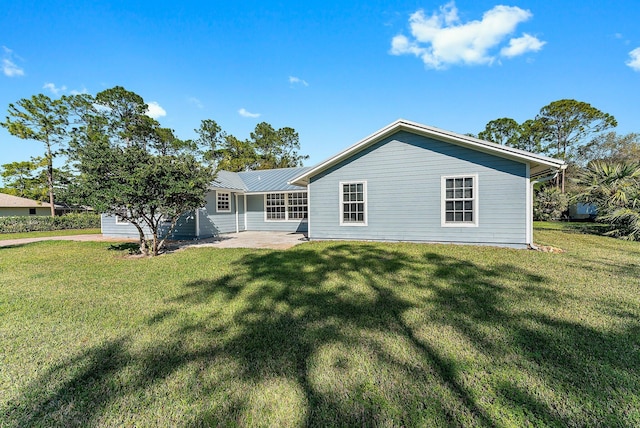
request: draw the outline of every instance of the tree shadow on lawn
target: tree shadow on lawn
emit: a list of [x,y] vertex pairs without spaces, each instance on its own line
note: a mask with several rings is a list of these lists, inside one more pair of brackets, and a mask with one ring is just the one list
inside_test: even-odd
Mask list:
[[[638,326],[602,332],[581,324],[554,319],[552,309],[580,296],[561,294],[547,286],[548,278],[511,264],[482,265],[447,255],[428,246],[416,246],[414,255],[394,250],[394,246],[337,243],[316,248],[301,246],[289,251],[249,252],[233,266],[233,273],[209,280],[199,280],[185,285],[185,293],[169,302],[148,320],[148,328],[164,328],[157,343],[134,351],[127,337],[94,347],[39,376],[2,413],[17,426],[54,425],[77,426],[99,424],[108,408],[118,405],[131,413],[145,401],[140,398],[187,370],[189,376],[172,392],[189,405],[177,421],[190,426],[258,424],[292,426],[462,425],[499,426],[533,424],[556,425],[627,424],[624,396],[615,396],[618,387],[638,391],[637,345]],[[548,306],[549,312],[525,311],[524,301]],[[120,400],[133,400],[128,410]],[[205,315],[192,310],[207,307]]]

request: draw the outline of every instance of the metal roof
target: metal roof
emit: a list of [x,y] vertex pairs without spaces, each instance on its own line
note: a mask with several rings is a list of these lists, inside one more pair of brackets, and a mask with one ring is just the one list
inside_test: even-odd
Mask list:
[[301,190],[300,186],[288,184],[290,180],[302,174],[311,169],[311,167],[300,167],[296,168],[286,168],[240,172],[238,174],[247,187],[247,193],[255,192],[258,193],[262,192],[279,191],[284,191]]
[[223,170],[219,170],[216,175],[211,187],[216,188],[232,190],[247,191],[247,187],[243,181],[237,173]]
[[0,193],[0,207],[5,208],[29,208],[44,207],[49,208],[50,204],[46,202],[42,202],[29,199],[8,194]]
[[288,191],[301,190],[301,186],[291,185],[287,182],[297,176],[306,172],[311,167],[299,167],[297,168],[286,168],[263,170],[240,172],[239,173],[222,170],[218,171],[216,177],[211,186],[213,188],[229,190],[236,190],[245,193],[279,192]]

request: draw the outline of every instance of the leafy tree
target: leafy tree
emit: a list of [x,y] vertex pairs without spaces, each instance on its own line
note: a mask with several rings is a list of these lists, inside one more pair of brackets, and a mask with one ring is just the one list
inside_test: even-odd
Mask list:
[[520,125],[514,119],[508,118],[500,118],[487,123],[484,130],[478,134],[478,138],[519,149],[537,153],[541,151],[541,142],[544,135],[544,127],[541,121],[528,119]]
[[624,135],[618,135],[615,131],[600,134],[595,137],[587,144],[578,148],[576,152],[576,160],[579,164],[584,166],[593,161],[597,160],[606,161],[610,163],[627,163],[640,162],[640,134],[635,133],[631,133]]
[[201,126],[194,131],[199,135],[195,143],[201,154],[204,161],[216,163],[221,155],[217,151],[225,140],[227,134],[222,129],[214,120],[206,119],[201,122]]
[[214,120],[204,120],[199,128],[195,130],[199,136],[195,143],[205,160],[213,161],[219,169],[237,172],[251,170],[296,167],[302,165],[303,160],[308,159],[308,156],[299,154],[300,145],[298,133],[292,128],[286,127],[276,130],[269,124],[265,122],[259,123],[250,134],[250,139],[242,140],[221,130],[220,126]]
[[[0,176],[2,176],[6,187],[1,191],[14,195],[40,201],[46,201],[48,197],[47,172],[47,164],[45,159],[36,156],[29,161],[14,162],[6,164],[0,166]],[[66,193],[66,189],[68,185],[74,177],[66,167],[52,169],[54,174],[54,186],[57,204],[67,202]]]
[[257,169],[258,164],[257,155],[254,147],[249,140],[241,140],[229,134],[225,134],[222,141],[220,149],[215,151],[215,156],[217,168],[234,172],[238,172]]
[[568,199],[567,195],[560,192],[557,188],[550,186],[543,186],[538,190],[536,192],[533,207],[533,219],[539,221],[548,221],[561,219],[563,214],[568,208]]
[[7,163],[0,166],[1,171],[0,174],[5,184],[5,190],[16,196],[42,201],[47,195],[46,186],[43,190],[35,176],[36,171],[43,166],[43,159],[33,157],[31,161],[24,161]]
[[44,144],[45,148],[44,158],[47,164],[46,175],[51,212],[51,216],[55,216],[54,175],[53,160],[65,146],[67,141],[69,120],[67,99],[63,96],[61,99],[53,100],[42,94],[32,96],[30,99],[22,99],[13,104],[9,104],[8,115],[5,121],[0,123],[11,134],[21,139],[38,141]]
[[302,166],[303,161],[309,157],[297,154],[300,147],[298,133],[292,128],[286,127],[276,130],[269,124],[264,121],[256,125],[255,129],[250,135],[251,143],[255,149],[256,153],[257,161],[256,169],[266,169],[296,167]]
[[612,224],[614,228],[607,234],[630,240],[640,240],[640,163],[610,163],[602,161],[593,161],[584,169],[580,173],[577,180],[584,190],[577,196],[577,200],[597,205],[598,213],[596,220]]
[[[193,146],[176,138],[172,131],[160,127],[156,120],[146,117],[147,106],[141,97],[120,87],[116,87],[97,94],[94,101],[96,108],[85,116],[86,122],[82,128],[77,130],[70,154],[80,174],[71,189],[77,201],[94,207],[97,211],[117,215],[137,228],[140,239],[140,251],[145,254],[157,255],[164,245],[166,237],[170,235],[181,216],[204,205],[206,192],[214,177],[211,168],[200,164],[193,152]],[[150,231],[151,239],[147,241],[144,230]]]
[[[536,121],[540,122],[543,128],[543,141],[548,143],[546,149],[551,155],[566,161],[570,150],[582,143],[591,136],[607,129],[617,126],[617,120],[611,115],[601,111],[587,103],[569,99],[564,99],[553,102],[542,108],[536,117]],[[561,186],[564,193],[565,173],[563,169],[561,176]]]
[[516,147],[520,133],[520,126],[514,119],[508,118],[500,118],[488,122],[484,130],[478,134],[478,138],[499,144],[512,147]]
[[516,148],[528,151],[534,153],[539,153],[543,150],[541,144],[544,137],[544,126],[542,122],[537,120],[528,119],[519,126],[519,133],[517,145],[513,146]]

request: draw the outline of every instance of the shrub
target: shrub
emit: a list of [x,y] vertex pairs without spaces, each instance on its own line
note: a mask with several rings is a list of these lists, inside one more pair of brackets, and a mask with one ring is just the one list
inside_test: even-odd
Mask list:
[[561,218],[563,213],[568,209],[568,198],[566,194],[561,193],[559,189],[551,186],[547,186],[537,191],[535,195],[533,210],[534,220],[539,221],[544,221],[557,220]]
[[70,229],[77,229],[100,228],[100,215],[95,213],[72,213],[67,215],[53,217],[37,216],[22,216],[0,217],[0,233],[19,233],[37,231],[48,231]]

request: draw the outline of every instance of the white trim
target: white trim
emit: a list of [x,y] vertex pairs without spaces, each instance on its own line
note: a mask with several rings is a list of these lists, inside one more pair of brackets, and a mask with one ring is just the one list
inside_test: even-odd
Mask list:
[[401,130],[407,131],[415,134],[466,147],[483,152],[525,163],[531,163],[533,167],[538,169],[542,166],[560,169],[565,165],[564,161],[497,144],[460,134],[401,119],[399,119],[374,133],[339,153],[289,181],[290,185],[307,185],[311,177],[350,157],[356,153],[377,142]]
[[[368,209],[367,186],[367,180],[350,180],[348,181],[340,181],[339,184],[338,199],[339,199],[338,203],[339,225],[347,227],[352,226],[361,227],[368,226]],[[344,222],[343,202],[343,186],[351,184],[363,184],[363,198],[364,210],[363,214],[364,220],[363,222]]]
[[[479,193],[478,174],[456,174],[454,175],[447,175],[441,176],[441,227],[479,227]],[[446,222],[446,179],[454,179],[457,178],[473,178],[473,222]]]
[[244,194],[249,196],[256,195],[263,195],[277,193],[299,193],[308,191],[306,186],[300,186],[301,188],[293,190],[273,190],[265,191],[245,192]]
[[208,188],[207,191],[208,192],[222,191],[225,192],[238,193],[242,194],[246,191],[242,189],[231,188],[219,187],[214,186]]
[[[232,203],[231,196],[232,192],[228,191],[215,190],[215,205],[216,213],[231,213],[231,207]],[[228,209],[219,209],[219,201],[218,199],[219,195],[225,195],[225,193],[228,197],[228,201],[229,207]]]
[[238,195],[236,192],[235,197],[235,217],[236,229],[236,233],[239,233],[239,221],[238,202]]
[[248,226],[247,221],[248,217],[247,214],[248,210],[247,203],[247,195],[245,194],[243,194],[243,198],[244,220],[244,229],[245,231],[248,230]]
[[310,190],[310,186],[311,185],[307,186],[307,239],[311,239],[311,199]]

